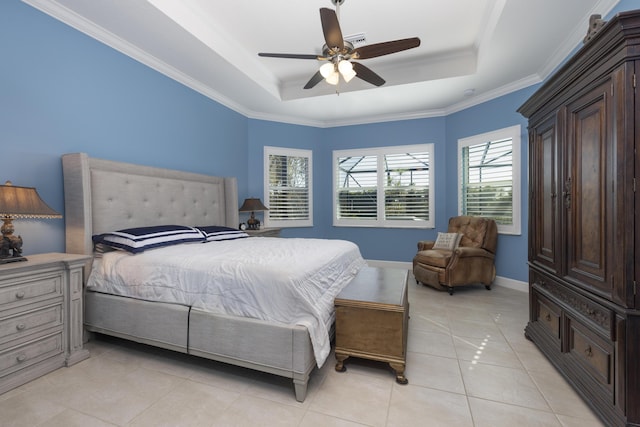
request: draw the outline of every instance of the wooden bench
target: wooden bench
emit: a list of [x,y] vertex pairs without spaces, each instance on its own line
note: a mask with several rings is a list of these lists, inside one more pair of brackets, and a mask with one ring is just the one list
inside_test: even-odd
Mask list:
[[335,356],[337,361],[335,369],[340,372],[345,372],[344,362],[349,356],[387,362],[396,373],[396,381],[400,384],[408,384],[405,374],[409,305],[407,295],[407,287],[408,269],[364,267],[352,281],[338,295],[335,300],[336,316],[336,341]]

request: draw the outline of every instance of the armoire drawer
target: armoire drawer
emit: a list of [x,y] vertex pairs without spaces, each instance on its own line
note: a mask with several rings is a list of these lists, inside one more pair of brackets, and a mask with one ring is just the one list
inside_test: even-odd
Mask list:
[[0,280],[0,313],[7,310],[20,306],[45,300],[51,298],[58,297],[62,297],[63,293],[62,286],[63,281],[60,273],[56,271],[56,274],[36,274],[29,276],[22,277],[17,280]]
[[566,316],[567,332],[567,351],[570,358],[577,362],[577,365],[586,371],[589,377],[595,380],[612,395],[614,390],[614,344],[593,331],[590,326],[587,326],[577,319],[568,315]]
[[562,312],[559,306],[539,293],[534,290],[532,293],[532,297],[534,310],[534,320],[543,326],[543,330],[547,332],[559,346],[561,338],[561,320]]
[[0,317],[0,345],[5,342],[39,332],[49,328],[59,326],[63,324],[63,314],[62,303],[42,307],[38,307],[28,311],[22,312],[19,314],[4,318]]
[[8,348],[0,352],[0,379],[7,375],[30,366],[46,359],[63,353],[63,332],[61,330],[57,332],[20,345]]

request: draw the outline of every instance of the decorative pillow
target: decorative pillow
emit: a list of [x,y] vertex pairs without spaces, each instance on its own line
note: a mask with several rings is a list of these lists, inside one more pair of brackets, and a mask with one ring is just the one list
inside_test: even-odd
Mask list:
[[213,241],[230,240],[249,237],[249,236],[246,232],[233,228],[221,226],[198,226],[197,229],[201,231],[204,236],[206,241]]
[[433,249],[453,250],[458,247],[460,241],[462,237],[462,234],[456,233],[443,233],[439,232],[435,243]]
[[190,242],[204,242],[204,235],[198,230],[192,227],[176,225],[163,225],[161,226],[152,226],[126,229],[92,236],[93,241],[96,246],[100,244],[127,251],[133,253],[139,253],[148,249]]

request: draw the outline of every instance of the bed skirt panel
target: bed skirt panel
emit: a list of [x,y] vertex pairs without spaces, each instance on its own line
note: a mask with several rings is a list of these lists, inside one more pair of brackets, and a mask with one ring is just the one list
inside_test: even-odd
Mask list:
[[188,335],[189,308],[179,305],[146,301],[88,291],[85,294],[85,327],[88,331],[97,332],[120,337],[142,343],[187,353]]
[[238,361],[250,362],[252,367],[256,365],[262,365],[264,371],[277,373],[281,375],[285,372],[290,372],[287,376],[292,377],[292,373],[308,374],[310,365],[315,365],[315,361],[308,330],[301,326],[279,325],[256,319],[242,318],[221,314],[211,313],[192,308],[190,318],[189,343],[189,352],[195,354],[207,354],[221,356]]

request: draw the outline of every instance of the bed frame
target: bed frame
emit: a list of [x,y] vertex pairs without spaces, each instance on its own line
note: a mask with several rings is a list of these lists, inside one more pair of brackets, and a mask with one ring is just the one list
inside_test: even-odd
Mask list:
[[[238,226],[238,203],[236,179],[218,177],[91,158],[82,152],[62,155],[65,202],[66,252],[93,255],[92,235],[120,229],[150,225],[174,224],[191,226],[198,225],[215,225]],[[309,376],[316,364],[308,330],[304,326],[275,324],[267,321],[211,313],[176,304],[151,302],[87,291],[85,295],[85,329],[130,340],[286,377],[293,379],[296,399],[301,402],[305,399]],[[86,268],[87,276],[91,268]]]

